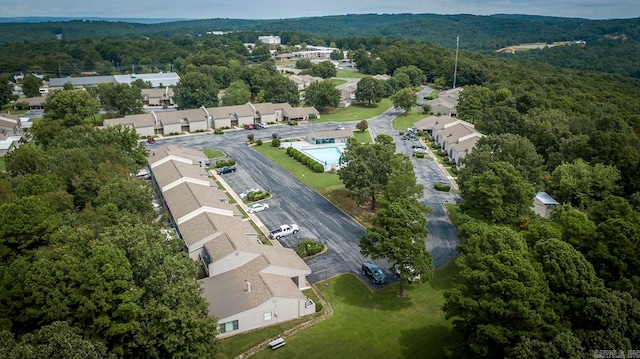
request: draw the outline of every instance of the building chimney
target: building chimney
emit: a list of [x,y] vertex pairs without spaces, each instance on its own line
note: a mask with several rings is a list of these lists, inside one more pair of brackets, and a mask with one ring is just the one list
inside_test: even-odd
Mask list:
[[250,293],[251,289],[250,282],[246,280],[245,279],[246,287],[246,292],[249,293]]

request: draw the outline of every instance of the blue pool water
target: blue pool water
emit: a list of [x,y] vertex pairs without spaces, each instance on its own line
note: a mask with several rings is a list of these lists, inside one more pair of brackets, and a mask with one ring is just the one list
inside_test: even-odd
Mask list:
[[341,151],[336,147],[326,147],[322,148],[304,148],[300,150],[312,158],[325,166],[325,170],[338,166],[341,155]]

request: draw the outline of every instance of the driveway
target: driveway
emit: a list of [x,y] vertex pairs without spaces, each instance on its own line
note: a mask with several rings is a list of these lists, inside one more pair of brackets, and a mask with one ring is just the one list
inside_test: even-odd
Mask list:
[[[307,239],[323,242],[329,247],[324,254],[305,260],[313,272],[307,278],[312,284],[336,275],[349,272],[359,275],[371,287],[378,287],[362,275],[360,267],[365,258],[360,253],[359,240],[366,230],[356,222],[324,198],[251,147],[246,145],[246,135],[254,133],[254,139],[271,140],[271,133],[277,133],[283,138],[305,137],[309,132],[333,130],[337,123],[328,122],[316,124],[302,124],[297,126],[277,125],[261,130],[244,130],[228,131],[223,135],[204,134],[159,138],[155,144],[145,144],[150,150],[158,146],[173,144],[199,150],[205,148],[217,148],[238,161],[237,172],[222,176],[237,194],[249,188],[258,188],[269,191],[273,196],[267,202],[271,208],[256,214],[268,229],[272,229],[284,224],[297,223],[300,227],[300,233],[280,239],[282,246],[295,249],[300,240]],[[421,202],[435,211],[427,216],[429,233],[426,243],[427,249],[432,253],[436,267],[441,266],[457,255],[455,248],[460,241],[454,227],[449,221],[443,206],[444,201],[454,202],[457,196],[433,190],[433,183],[448,181],[433,161],[413,158],[418,182],[423,184],[425,188]],[[401,112],[390,110],[369,121],[369,129],[373,136],[383,133],[393,135],[399,152],[411,154],[411,143],[401,140],[391,125],[391,120]],[[386,273],[390,284],[398,280],[388,272],[388,264],[385,260],[374,261]],[[348,131],[355,129],[356,122],[342,123]]]

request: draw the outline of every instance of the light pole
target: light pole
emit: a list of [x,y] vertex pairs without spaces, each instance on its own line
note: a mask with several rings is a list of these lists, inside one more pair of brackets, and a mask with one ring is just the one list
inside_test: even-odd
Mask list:
[[326,264],[325,267],[325,281],[324,285],[327,286],[328,286],[327,268]]
[[455,60],[454,75],[453,86],[454,90],[456,88],[457,72],[458,52],[459,46],[459,35],[457,35],[456,42],[456,49]]

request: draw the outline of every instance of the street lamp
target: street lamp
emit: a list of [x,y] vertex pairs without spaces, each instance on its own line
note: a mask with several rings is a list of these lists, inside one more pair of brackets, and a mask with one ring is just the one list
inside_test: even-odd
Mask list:
[[327,286],[328,286],[327,268],[326,264],[325,267],[325,281],[324,285]]

